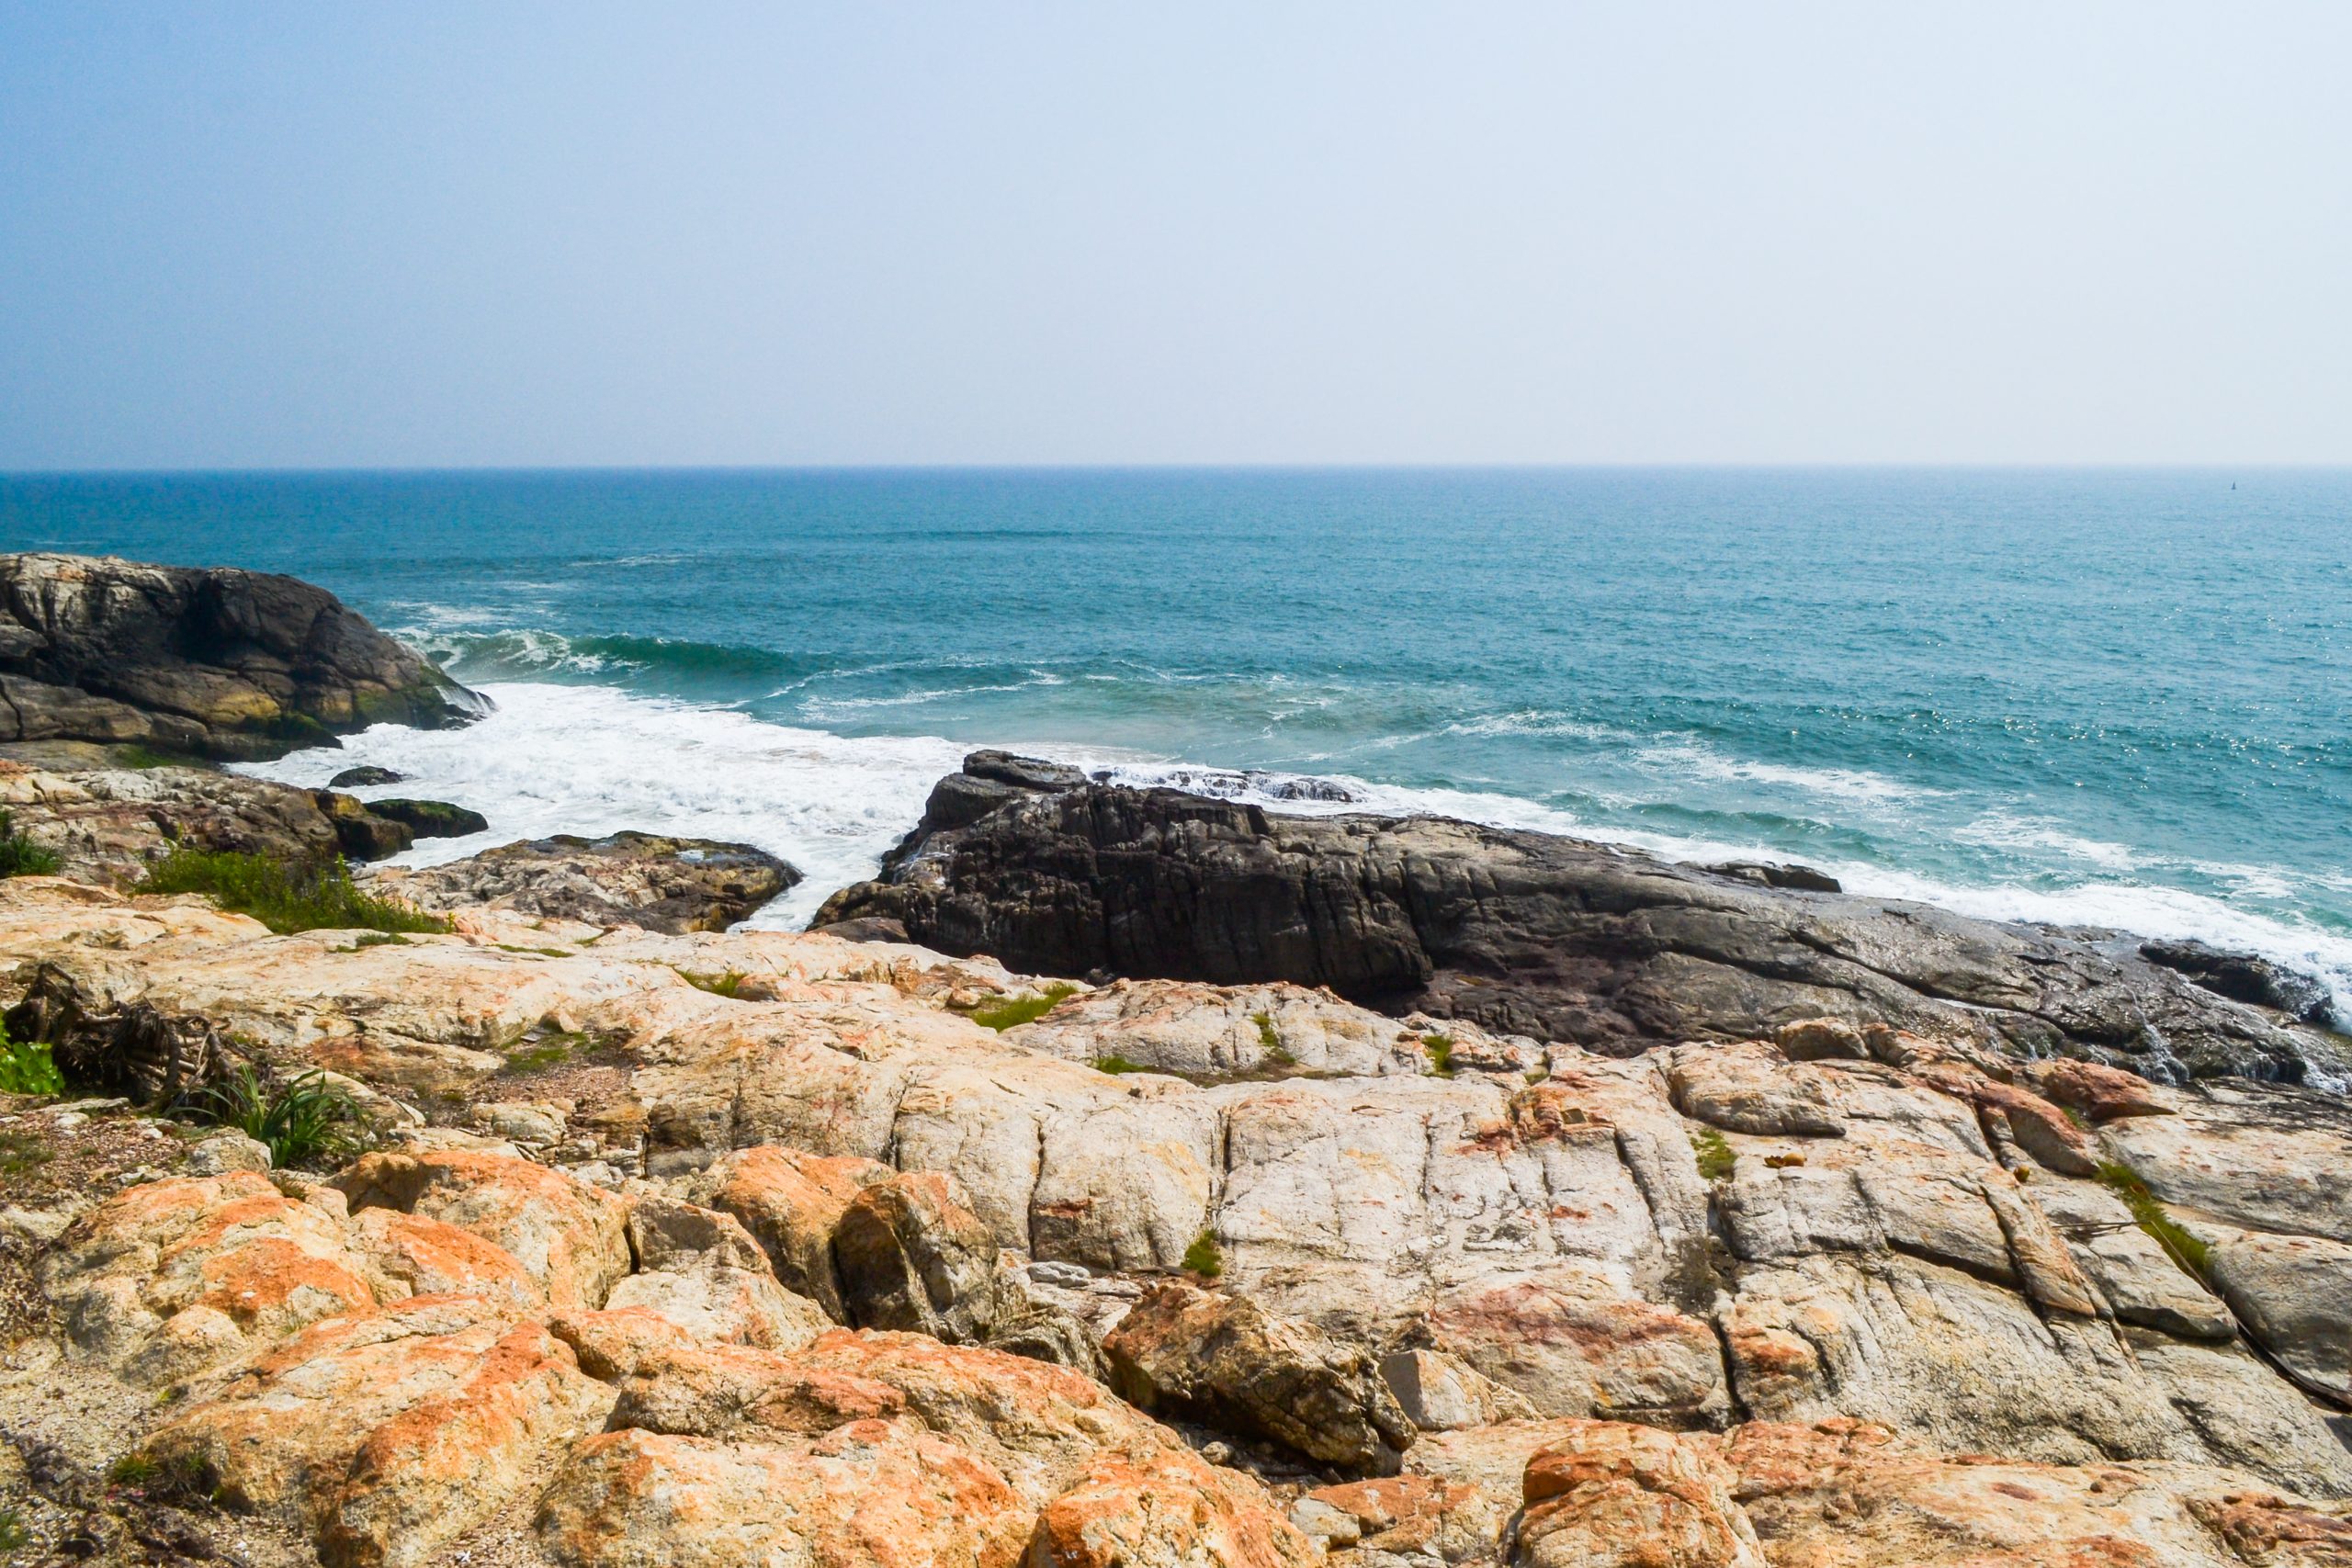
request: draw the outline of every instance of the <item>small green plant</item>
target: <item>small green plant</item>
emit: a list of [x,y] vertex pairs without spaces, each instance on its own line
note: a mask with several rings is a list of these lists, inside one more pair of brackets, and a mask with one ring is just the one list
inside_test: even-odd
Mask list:
[[1151,1071],[1148,1066],[1114,1054],[1095,1058],[1091,1064],[1098,1071],[1113,1075]]
[[120,1456],[109,1469],[108,1478],[112,1484],[126,1486],[143,1486],[156,1478],[162,1468],[148,1455],[135,1451]]
[[2131,1168],[2112,1161],[2099,1165],[2096,1178],[2122,1200],[2142,1230],[2157,1241],[2177,1265],[2201,1281],[2208,1280],[2211,1262],[2211,1246],[2180,1225]]
[[386,945],[413,945],[409,937],[392,932],[380,931],[368,931],[355,939],[354,948],[367,948]]
[[22,1177],[48,1163],[54,1156],[46,1143],[32,1134],[10,1131],[0,1133],[0,1175]]
[[15,1552],[21,1550],[29,1544],[31,1538],[30,1529],[20,1511],[14,1507],[0,1507],[0,1553]]
[[1215,1279],[1222,1275],[1222,1252],[1211,1230],[1204,1227],[1187,1248],[1182,1259],[1182,1268],[1202,1279]]
[[0,807],[0,878],[29,874],[53,874],[59,870],[60,862],[56,852],[33,842],[15,829],[11,812]]
[[[571,955],[568,950],[548,947],[521,946],[503,943],[495,944],[499,951],[515,953],[556,957],[566,957]],[[740,987],[742,977],[738,972],[729,972],[734,977],[736,986]],[[732,990],[721,994],[733,995]]]
[[1452,1063],[1453,1043],[1449,1035],[1433,1033],[1423,1036],[1422,1043],[1435,1075],[1443,1077],[1451,1077],[1455,1075]]
[[679,968],[676,973],[690,985],[698,989],[731,999],[741,999],[741,990],[749,977],[744,971],[730,969],[719,975],[700,974]]
[[371,930],[381,932],[447,932],[452,928],[446,919],[360,891],[339,859],[313,872],[295,872],[264,855],[182,848],[152,867],[140,890],[158,894],[195,893],[209,897],[222,908],[253,916],[280,934],[313,930]]
[[549,1032],[513,1049],[506,1056],[503,1071],[511,1075],[521,1075],[548,1069],[561,1064],[577,1052],[593,1044],[592,1037],[584,1032]]
[[1261,1011],[1250,1014],[1252,1021],[1256,1025],[1261,1044],[1270,1059],[1282,1066],[1295,1066],[1296,1058],[1283,1044],[1269,1013]]
[[273,1088],[249,1066],[240,1067],[226,1083],[199,1091],[187,1105],[189,1113],[220,1126],[232,1127],[270,1148],[273,1166],[290,1167],[349,1153],[358,1146],[359,1109],[346,1093],[329,1085],[316,1070]]
[[1076,993],[1077,987],[1057,981],[1036,995],[1007,998],[977,1006],[967,1015],[976,1023],[1001,1032],[1035,1021],[1048,1012],[1062,1000]]
[[155,768],[189,765],[189,759],[138,743],[128,743],[113,748],[110,760],[116,766],[136,770],[150,770]]
[[34,1043],[12,1042],[4,1025],[0,1025],[0,1093],[21,1095],[55,1095],[63,1092],[62,1076],[52,1060],[50,1045]]
[[1690,1135],[1690,1142],[1697,1158],[1698,1168],[1702,1178],[1711,1182],[1728,1179],[1734,1172],[1737,1157],[1718,1131],[1705,1127]]

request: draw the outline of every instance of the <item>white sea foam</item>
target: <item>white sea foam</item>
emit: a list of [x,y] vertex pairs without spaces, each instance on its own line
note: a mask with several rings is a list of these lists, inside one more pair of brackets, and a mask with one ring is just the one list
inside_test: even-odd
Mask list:
[[1943,793],[1927,786],[1905,783],[1866,770],[1804,767],[1725,757],[1700,741],[1686,739],[1643,747],[1634,753],[1636,759],[1666,772],[1679,772],[1709,779],[1737,781],[1788,788],[1849,803],[1883,804],[1933,796]]
[[[955,769],[971,744],[940,738],[850,738],[763,722],[739,712],[627,694],[614,688],[522,682],[484,686],[497,708],[471,728],[434,732],[383,725],[346,739],[342,749],[305,750],[245,771],[314,788],[349,766],[378,764],[409,775],[402,784],[357,791],[362,796],[400,795],[452,800],[485,813],[492,830],[465,839],[424,840],[399,863],[436,863],[523,838],[639,829],[750,842],[793,862],[807,880],[750,922],[769,929],[801,926],[831,891],[871,874],[882,853],[913,825],[935,780]],[[2352,939],[2180,888],[2106,878],[2067,886],[1959,886],[1876,864],[1828,861],[1820,864],[1854,892],[1928,902],[1979,918],[2109,927],[2153,937],[2200,939],[2318,973],[2332,986],[2344,1016],[2352,1016]],[[1131,784],[1174,784],[1295,813],[1442,814],[1494,826],[1604,840],[1683,861],[1784,860],[1785,852],[1753,843],[1623,830],[1539,802],[1474,789],[1407,789],[1349,777],[1211,769],[1115,750],[1004,739],[1008,748],[1070,762]],[[1340,784],[1348,800],[1301,798],[1306,784]],[[2109,845],[2081,857],[2097,864]]]

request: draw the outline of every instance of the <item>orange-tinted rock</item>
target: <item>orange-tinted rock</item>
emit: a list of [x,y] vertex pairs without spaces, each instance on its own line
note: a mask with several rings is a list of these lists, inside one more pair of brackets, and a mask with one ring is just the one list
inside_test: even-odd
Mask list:
[[354,1244],[367,1260],[370,1280],[379,1300],[393,1301],[410,1295],[471,1293],[508,1296],[521,1306],[544,1306],[545,1292],[509,1252],[469,1231],[435,1219],[389,1208],[361,1210],[350,1222]]
[[1434,1344],[1502,1387],[1517,1392],[1544,1416],[1620,1416],[1679,1427],[1718,1425],[1729,1412],[1720,1345],[1710,1324],[1672,1308],[1627,1295],[1589,1270],[1562,1267],[1535,1273],[1472,1280],[1440,1298],[1429,1319]]
[[787,1359],[806,1374],[842,1378],[894,1391],[903,1402],[904,1419],[967,1449],[992,1464],[1035,1506],[1064,1488],[1103,1450],[1141,1457],[1175,1446],[1174,1437],[1091,1379],[1059,1367],[990,1349],[946,1346],[922,1335],[836,1330]]
[[838,1568],[1010,1568],[1021,1558],[1034,1515],[999,1474],[983,1461],[935,1436],[869,1420],[848,1425],[810,1442],[729,1444],[631,1429],[601,1434],[577,1445],[539,1506],[538,1533],[550,1553],[567,1568],[735,1568],[750,1563]]
[[1028,1560],[1029,1568],[1303,1568],[1320,1560],[1312,1543],[1282,1516],[1261,1486],[1234,1472],[1217,1469],[1179,1449],[1137,1460],[1109,1454],[1093,1461],[1074,1485],[1048,1503],[1037,1518]]
[[1766,1559],[1746,1516],[1731,1496],[1736,1475],[1705,1438],[1690,1438],[1622,1422],[1579,1422],[1528,1461],[1523,1482],[1525,1510],[1519,1526],[1516,1562],[1529,1568],[1766,1568]]
[[608,1396],[579,1371],[571,1350],[535,1322],[515,1322],[511,1303],[474,1296],[423,1297],[316,1325],[261,1358],[212,1395],[171,1416],[143,1445],[147,1457],[164,1472],[201,1476],[229,1506],[285,1516],[311,1532],[329,1568],[413,1565],[505,1505],[551,1449],[597,1424]]
[[614,1284],[629,1272],[630,1256],[625,1229],[627,1207],[612,1195],[529,1161],[487,1153],[437,1149],[424,1154],[373,1154],[361,1159],[334,1183],[347,1195],[354,1212],[381,1206],[435,1219],[467,1231],[508,1251],[559,1307],[599,1307]]
[[836,1322],[846,1321],[832,1257],[832,1234],[843,1213],[864,1189],[889,1179],[896,1174],[889,1167],[864,1158],[818,1156],[764,1145],[722,1156],[695,1186],[700,1201],[735,1216],[764,1249],[777,1279],[786,1288],[817,1302]]
[[1508,1513],[1478,1488],[1424,1475],[1399,1475],[1320,1488],[1306,1494],[1306,1505],[1329,1509],[1345,1518],[1351,1540],[1345,1543],[1405,1558],[1435,1559],[1453,1564],[1490,1558]]
[[687,1344],[640,1352],[624,1382],[612,1425],[677,1435],[772,1442],[796,1436],[815,1437],[855,1421],[893,1418],[906,1410],[905,1396],[888,1384],[845,1372],[805,1366],[785,1353],[733,1345]]
[[2165,1091],[2136,1075],[2099,1064],[2060,1056],[2019,1065],[2018,1077],[2045,1099],[2081,1112],[2095,1124],[2123,1118],[2173,1113],[2173,1107],[2165,1100]]
[[1266,1437],[1316,1460],[1392,1473],[1417,1433],[1366,1350],[1337,1339],[1304,1321],[1275,1316],[1245,1297],[1170,1283],[1143,1297],[1103,1344],[1117,1390],[1140,1408],[1183,1414],[1227,1429]]
[[243,1172],[198,1179],[158,1182],[130,1188],[80,1219],[42,1269],[44,1288],[62,1313],[70,1343],[83,1355],[118,1368],[134,1381],[158,1385],[233,1359],[317,1320],[376,1303],[336,1214],[288,1198],[259,1175]]

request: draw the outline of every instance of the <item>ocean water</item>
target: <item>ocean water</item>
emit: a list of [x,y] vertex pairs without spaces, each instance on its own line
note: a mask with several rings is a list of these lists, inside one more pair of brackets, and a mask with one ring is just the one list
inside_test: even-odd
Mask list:
[[1285,774],[1345,780],[1370,809],[1434,811],[1639,844],[1679,856],[1800,860],[1868,891],[1926,898],[1984,916],[2095,924],[2253,948],[2324,974],[2352,1001],[2352,472],[2290,471],[1613,470],[948,470],[85,476],[0,476],[0,545],[284,570],[323,583],[493,697],[496,713],[465,732],[376,731],[257,770],[306,784],[363,760],[415,774],[404,786],[487,812],[493,833],[414,851],[439,859],[523,835],[635,827],[748,839],[809,874],[760,924],[796,924],[910,826],[933,779],[982,742],[1261,797]]

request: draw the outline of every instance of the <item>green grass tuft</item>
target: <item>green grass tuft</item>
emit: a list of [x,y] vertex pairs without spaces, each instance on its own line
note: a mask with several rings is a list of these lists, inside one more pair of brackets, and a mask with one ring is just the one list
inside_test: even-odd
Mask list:
[[1261,1011],[1250,1015],[1257,1028],[1261,1046],[1272,1059],[1282,1065],[1295,1065],[1296,1058],[1283,1044],[1269,1013]]
[[153,866],[139,891],[154,894],[198,893],[210,897],[223,909],[252,915],[280,935],[310,930],[371,930],[381,932],[447,932],[452,928],[446,919],[359,891],[340,859],[315,872],[297,873],[263,855],[181,848]]
[[1091,1064],[1098,1071],[1113,1075],[1151,1071],[1148,1066],[1114,1054],[1095,1058]]
[[1702,1178],[1711,1182],[1725,1179],[1732,1175],[1736,1167],[1736,1156],[1719,1132],[1712,1128],[1704,1128],[1690,1135]]
[[[675,972],[690,985],[698,989],[731,999],[741,999],[740,991],[749,977],[744,971],[730,969],[719,975],[700,974],[680,969]],[[557,950],[537,950],[549,953],[556,956],[570,956]],[[527,950],[511,949],[519,952]]]
[[186,1105],[187,1113],[217,1125],[234,1128],[269,1148],[274,1167],[292,1167],[355,1153],[362,1144],[358,1107],[345,1092],[328,1085],[322,1075],[314,1071],[276,1087],[265,1083],[251,1066],[242,1066],[227,1083],[198,1092]]
[[1187,1248],[1182,1259],[1182,1268],[1202,1279],[1216,1279],[1221,1275],[1223,1267],[1221,1250],[1211,1230],[1204,1227]]
[[2202,1282],[2210,1277],[2211,1246],[2174,1221],[2162,1203],[2130,1167],[2109,1161],[2098,1166],[2097,1179],[2121,1198],[2142,1230],[2157,1241],[2177,1266]]
[[0,878],[28,874],[55,874],[61,865],[56,852],[32,842],[14,828],[12,812],[0,807]]
[[1042,993],[1033,996],[1008,998],[974,1007],[967,1015],[976,1023],[1001,1032],[1035,1021],[1048,1012],[1062,1000],[1077,993],[1077,987],[1057,981],[1046,987]]
[[1450,1078],[1455,1075],[1452,1063],[1453,1043],[1450,1036],[1442,1034],[1430,1034],[1423,1037],[1422,1043],[1436,1076]]
[[50,1045],[33,1043],[15,1043],[9,1037],[4,1024],[0,1026],[0,1093],[25,1095],[55,1095],[64,1092],[62,1076],[51,1058]]
[[31,1531],[20,1510],[11,1507],[0,1507],[0,1553],[12,1553],[22,1550],[30,1543]]

